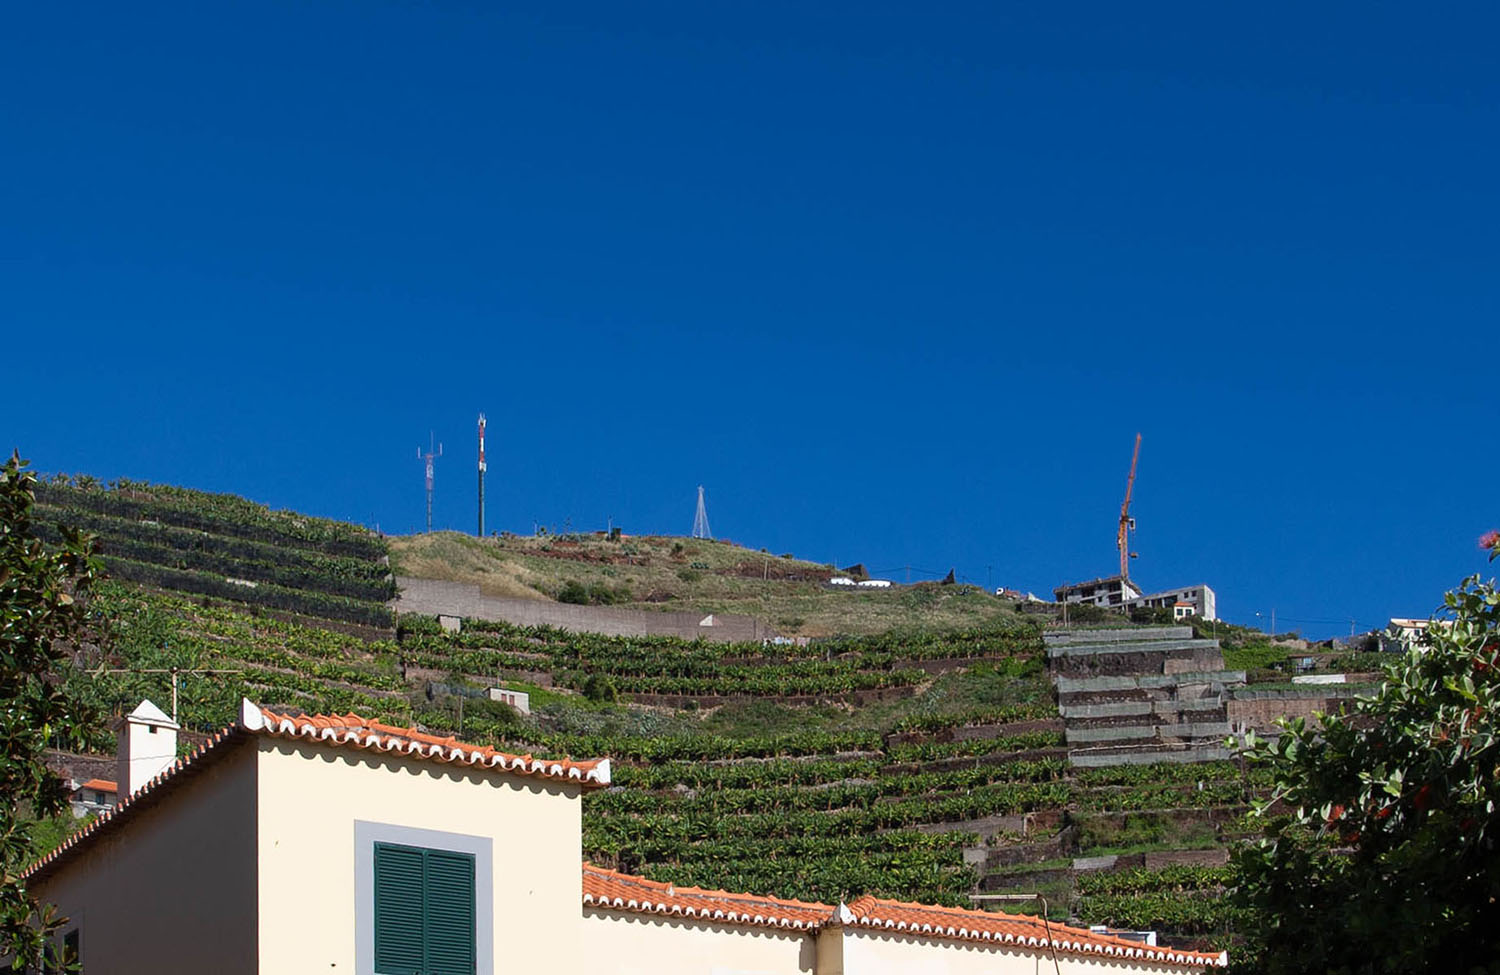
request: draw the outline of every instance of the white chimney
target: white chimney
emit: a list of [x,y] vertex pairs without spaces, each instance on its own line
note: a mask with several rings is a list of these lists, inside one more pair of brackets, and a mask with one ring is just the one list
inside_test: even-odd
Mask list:
[[172,766],[176,760],[178,725],[149,700],[143,700],[141,704],[117,725],[118,740],[117,755],[117,801],[124,801],[152,779]]

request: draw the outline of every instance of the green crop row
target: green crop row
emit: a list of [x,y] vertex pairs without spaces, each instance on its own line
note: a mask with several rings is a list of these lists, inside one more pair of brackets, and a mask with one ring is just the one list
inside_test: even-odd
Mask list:
[[381,559],[333,555],[284,543],[271,543],[177,527],[157,522],[132,520],[106,515],[75,506],[62,507],[38,503],[34,509],[37,523],[49,525],[64,525],[90,532],[105,540],[123,539],[179,550],[191,550],[222,558],[258,562],[276,562],[329,576],[383,583],[391,572]]
[[794,809],[723,816],[708,810],[691,814],[654,813],[611,815],[590,808],[601,803],[592,796],[584,806],[596,829],[634,834],[639,830],[651,835],[672,836],[691,843],[716,837],[747,836],[842,835],[931,824],[961,821],[1065,806],[1071,792],[1061,783],[1004,784],[979,787],[960,795],[924,796],[870,804],[863,808],[839,808],[831,811]]
[[614,759],[647,762],[682,761],[708,761],[753,758],[769,758],[826,755],[853,752],[880,752],[883,743],[878,732],[810,732],[801,734],[734,738],[710,735],[681,735],[658,737],[577,735],[561,735],[528,731],[509,740],[508,746],[551,756],[565,755],[586,756],[607,755]]
[[1100,894],[1081,898],[1073,904],[1074,913],[1091,923],[1138,930],[1169,930],[1180,935],[1199,935],[1231,930],[1236,919],[1236,912],[1220,895],[1188,896],[1178,892],[1152,892],[1135,894]]
[[142,563],[133,560],[106,556],[102,561],[111,576],[140,584],[216,597],[304,615],[380,627],[391,626],[393,613],[383,604],[282,587],[267,583],[249,586],[228,582],[221,576]]
[[652,879],[687,886],[749,891],[793,899],[836,903],[866,894],[953,905],[966,904],[976,879],[973,871],[963,864],[961,856],[920,853],[864,854],[831,853],[819,857],[763,860],[752,858],[704,864],[649,864],[643,872]]
[[[286,563],[229,558],[202,550],[173,548],[118,536],[103,536],[100,540],[100,554],[106,557],[204,574],[219,578],[235,578],[297,590],[313,595],[323,594],[367,602],[382,603],[396,596],[394,580],[381,581],[329,574],[324,571]],[[60,532],[48,525],[41,525],[38,533],[45,541],[60,541]]]
[[916,763],[955,757],[977,757],[1002,752],[1063,747],[1064,737],[1061,732],[1037,731],[988,739],[976,739],[954,742],[923,742],[894,744],[889,747],[888,754],[893,762]]
[[91,479],[70,479],[64,476],[37,485],[36,497],[38,502],[63,507],[73,506],[120,518],[155,521],[173,526],[273,543],[279,542],[320,549],[328,554],[379,560],[388,551],[384,540],[360,526],[288,512],[280,512],[233,495],[211,494],[181,488],[122,480],[105,485]]
[[893,730],[898,733],[934,732],[958,728],[982,726],[1053,718],[1057,718],[1057,710],[1050,704],[1035,703],[993,708],[976,709],[950,714],[926,715],[909,715],[899,720]]
[[1117,871],[1096,871],[1078,874],[1075,882],[1078,893],[1082,895],[1121,894],[1133,894],[1159,892],[1176,892],[1217,889],[1229,882],[1231,875],[1230,867],[1177,864],[1156,870],[1136,869]]

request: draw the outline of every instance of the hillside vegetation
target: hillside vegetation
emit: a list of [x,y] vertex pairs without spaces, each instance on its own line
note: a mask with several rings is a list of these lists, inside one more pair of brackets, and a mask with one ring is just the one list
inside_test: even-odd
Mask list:
[[[566,588],[632,604],[758,613],[788,631],[844,634],[802,646],[583,635],[470,619],[454,634],[429,617],[403,616],[393,628],[350,627],[351,613],[385,610],[382,541],[359,528],[268,510],[234,499],[160,488],[53,484],[42,491],[39,522],[70,522],[102,533],[113,582],[102,584],[90,605],[91,627],[64,679],[102,715],[91,742],[102,753],[114,747],[107,721],[147,697],[167,706],[172,668],[181,670],[180,717],[188,735],[210,733],[232,722],[240,698],[312,712],[347,712],[533,754],[611,757],[617,784],[584,800],[584,853],[596,861],[673,882],[831,901],[867,894],[966,905],[979,893],[1043,892],[1054,917],[1162,931],[1178,945],[1222,943],[1232,919],[1220,899],[1223,849],[1244,835],[1243,812],[1263,784],[1230,763],[1081,770],[1070,767],[1040,640],[1045,622],[971,587],[935,585],[851,592],[826,588],[827,566],[757,553],[727,543],[665,538],[551,537],[479,540],[448,533],[396,541],[392,555],[400,571],[474,581],[490,591],[552,598]],[[529,716],[487,697],[498,685],[530,695]],[[1077,869],[1076,857],[1109,858],[1104,869]]]
[[[801,647],[589,636],[468,619],[459,633],[444,633],[431,618],[404,617],[396,637],[374,641],[268,616],[256,607],[114,583],[103,585],[92,606],[96,630],[82,646],[70,684],[107,714],[125,711],[144,697],[170,701],[168,677],[147,669],[229,669],[239,673],[181,678],[181,719],[189,732],[206,733],[231,722],[239,697],[316,712],[347,711],[522,752],[613,758],[617,787],[585,798],[585,854],[597,861],[678,883],[720,886],[832,901],[864,893],[965,905],[974,891],[1043,890],[1058,917],[1161,928],[1197,945],[1223,935],[1228,919],[1216,894],[1222,871],[1209,867],[1123,870],[1113,881],[1071,871],[1071,857],[1112,853],[1137,866],[1149,851],[1214,848],[1232,840],[1253,784],[1232,766],[1158,766],[1086,771],[1069,768],[1036,626],[1017,624],[976,631],[853,638]],[[502,685],[531,694],[531,716],[488,700],[486,688]],[[113,744],[102,722],[94,746],[105,752]]]
[[487,595],[552,600],[563,597],[637,608],[743,614],[757,617],[782,634],[815,637],[880,633],[896,629],[941,630],[986,626],[1015,619],[1014,606],[972,586],[927,583],[879,590],[830,587],[834,566],[744,548],[730,542],[665,536],[610,536],[603,533],[479,538],[450,532],[391,538],[391,565],[397,575],[477,584]]
[[56,540],[58,525],[82,529],[97,535],[104,563],[113,577],[163,589],[213,596],[284,612],[375,627],[389,627],[395,622],[386,602],[395,596],[384,540],[360,526],[271,509],[238,497],[124,480],[106,484],[90,478],[58,476],[38,486],[35,518],[45,538]]

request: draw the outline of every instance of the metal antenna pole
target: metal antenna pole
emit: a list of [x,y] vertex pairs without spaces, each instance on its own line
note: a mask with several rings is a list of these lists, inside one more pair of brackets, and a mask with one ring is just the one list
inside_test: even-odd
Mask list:
[[432,530],[432,507],[434,484],[434,459],[442,456],[442,444],[437,442],[434,448],[434,436],[430,430],[429,449],[424,453],[419,446],[418,451],[418,458],[425,460],[426,494],[426,530],[429,534]]
[[478,514],[477,535],[482,538],[485,532],[484,520],[485,516],[485,476],[487,468],[485,450],[485,439],[486,419],[484,414],[480,413],[478,417]]

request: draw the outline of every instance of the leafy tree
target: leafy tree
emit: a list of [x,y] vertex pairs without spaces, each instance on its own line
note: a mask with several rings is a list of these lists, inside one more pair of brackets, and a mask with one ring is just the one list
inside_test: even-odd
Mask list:
[[0,747],[0,789],[6,800],[0,807],[0,957],[10,956],[14,968],[39,965],[48,938],[61,921],[50,908],[43,908],[31,897],[19,875],[35,855],[34,834],[38,822],[67,810],[67,791],[43,761],[43,751],[54,738],[77,739],[87,723],[76,704],[65,694],[55,676],[68,659],[64,639],[77,634],[85,619],[84,599],[96,574],[93,540],[68,530],[60,547],[50,549],[35,537],[31,523],[36,478],[16,454],[0,469]]
[[1249,912],[1240,929],[1247,943],[1231,955],[1239,971],[1370,973],[1393,972],[1500,973],[1500,712],[1500,591],[1475,576],[1445,596],[1445,609],[1429,628],[1425,642],[1388,667],[1384,686],[1372,697],[1359,699],[1346,714],[1288,722],[1276,741],[1250,739],[1248,757],[1271,768],[1275,784],[1271,798],[1256,808],[1266,827],[1264,838],[1236,854],[1237,902]]

